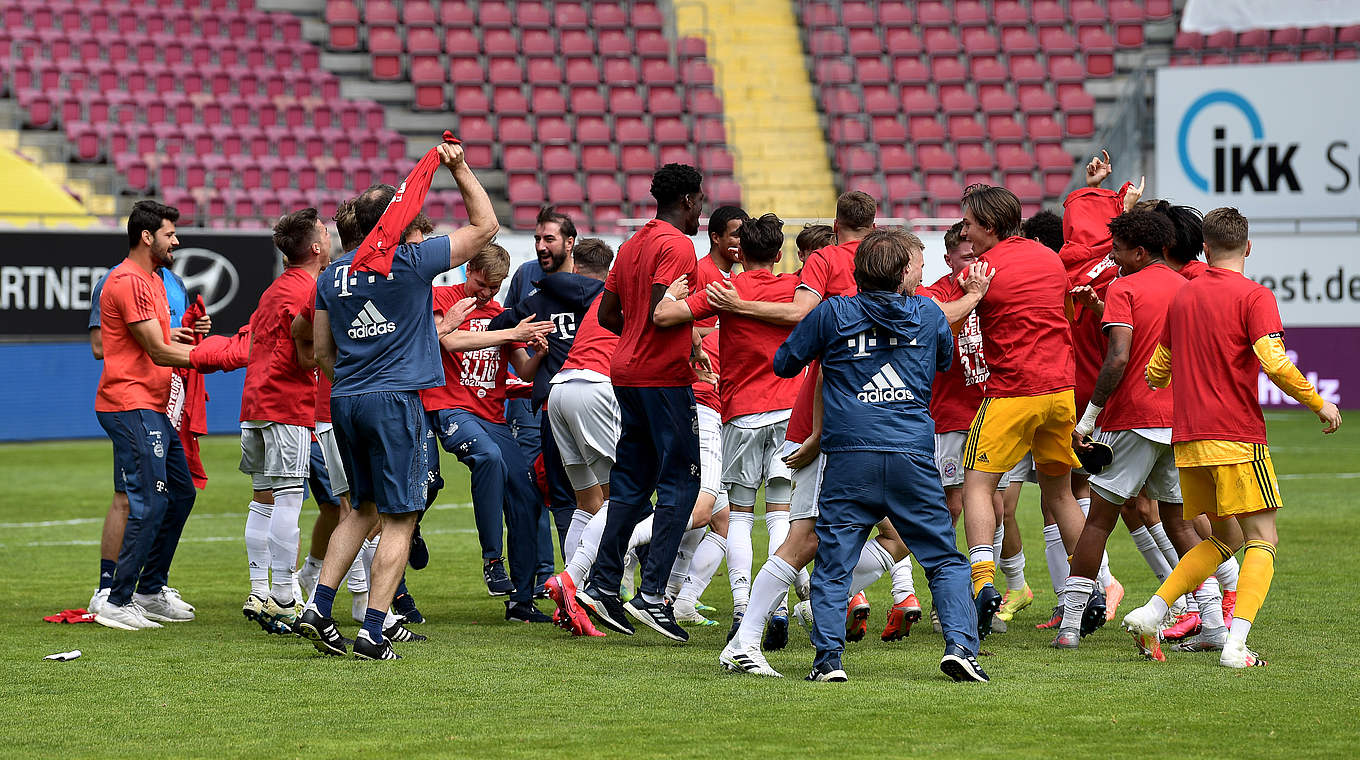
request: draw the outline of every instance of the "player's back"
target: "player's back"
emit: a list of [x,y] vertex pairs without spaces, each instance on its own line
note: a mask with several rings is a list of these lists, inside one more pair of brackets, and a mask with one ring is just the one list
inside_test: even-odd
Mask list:
[[689,367],[690,324],[659,328],[652,320],[652,289],[654,285],[668,285],[679,276],[687,275],[693,291],[697,261],[691,240],[674,226],[659,219],[652,219],[619,247],[617,256],[606,282],[606,289],[618,296],[622,312],[623,324],[619,345],[611,363],[611,376],[615,385],[639,387],[670,387],[691,385],[693,374]]
[[586,311],[576,331],[575,336],[562,370],[581,369],[597,372],[604,377],[609,377],[611,359],[617,348],[619,337],[605,328],[599,323],[598,312],[601,297],[597,296]]
[[812,251],[799,274],[801,287],[811,290],[824,300],[833,296],[854,295],[858,290],[854,277],[854,257],[860,242],[856,240],[832,245]]
[[[802,382],[802,377],[781,378],[774,374],[772,364],[773,355],[793,329],[793,325],[779,325],[731,313],[723,317],[720,345],[721,361],[725,372],[721,384],[724,420],[744,415],[792,408]],[[732,283],[744,301],[791,303],[800,280],[791,274],[778,275],[766,270],[753,270],[733,276]]]
[[1228,269],[1209,267],[1197,278],[1187,283],[1178,293],[1171,306],[1162,340],[1171,353],[1174,408],[1173,442],[1200,440],[1224,440],[1266,444],[1264,419],[1257,398],[1260,363],[1252,347],[1258,339],[1283,332],[1273,292],[1239,273]]
[[242,396],[241,421],[262,420],[309,427],[315,422],[315,370],[303,370],[299,364],[291,329],[293,318],[307,312],[306,305],[315,296],[315,280],[304,269],[293,267],[285,270],[262,294],[257,307],[250,320],[251,349]]
[[976,309],[985,341],[985,356],[989,373],[985,395],[992,398],[1042,395],[1074,387],[1074,364],[1071,331],[1066,315],[1067,274],[1057,254],[1038,242],[1019,237],[1011,237],[998,242],[980,258],[996,271],[986,294]]

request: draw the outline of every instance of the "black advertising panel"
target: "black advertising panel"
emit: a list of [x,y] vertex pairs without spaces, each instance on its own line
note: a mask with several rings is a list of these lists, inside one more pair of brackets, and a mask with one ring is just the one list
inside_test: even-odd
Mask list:
[[[92,231],[0,231],[0,340],[42,337],[84,337],[87,333],[91,291],[102,275],[123,260],[128,249],[126,231]],[[174,251],[172,269],[182,277],[191,297],[201,294],[214,321],[214,333],[231,333],[247,322],[262,293],[281,269],[281,257],[267,232],[237,232],[186,228],[178,231],[180,247]]]

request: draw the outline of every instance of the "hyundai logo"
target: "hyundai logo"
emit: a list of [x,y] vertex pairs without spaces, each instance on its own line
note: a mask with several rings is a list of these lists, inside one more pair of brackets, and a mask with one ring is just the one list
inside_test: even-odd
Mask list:
[[224,309],[232,302],[239,288],[240,278],[234,265],[224,256],[206,248],[185,248],[174,251],[172,270],[183,279],[187,291],[201,293],[208,314],[214,314]]

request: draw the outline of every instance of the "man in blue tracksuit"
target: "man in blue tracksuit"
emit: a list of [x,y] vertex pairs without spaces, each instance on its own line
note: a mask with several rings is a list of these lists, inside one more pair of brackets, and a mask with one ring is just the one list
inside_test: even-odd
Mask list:
[[855,254],[855,278],[860,294],[827,299],[799,323],[774,356],[774,372],[792,378],[814,359],[822,360],[823,403],[821,450],[827,457],[816,529],[819,544],[811,582],[814,625],[811,637],[817,652],[808,681],[846,681],[840,662],[845,643],[844,627],[852,570],[873,525],[887,516],[926,572],[947,645],[940,669],[958,681],[988,681],[976,660],[978,643],[968,561],[956,548],[954,531],[934,460],[933,424],[928,412],[933,376],[949,368],[953,350],[952,333],[941,309],[928,298],[909,296],[920,285],[923,246],[918,237],[899,230],[877,230],[864,238]]

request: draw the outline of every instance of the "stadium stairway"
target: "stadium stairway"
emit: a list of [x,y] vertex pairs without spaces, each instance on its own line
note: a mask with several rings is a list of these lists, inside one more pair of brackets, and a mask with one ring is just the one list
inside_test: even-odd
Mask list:
[[834,206],[836,190],[811,83],[804,62],[798,24],[789,0],[701,0],[674,3],[678,34],[705,38],[715,71],[715,81],[725,101],[725,120],[729,144],[735,152],[737,178],[743,187],[745,208],[753,214],[775,211],[785,218],[825,217]]
[[112,193],[115,181],[113,168],[84,166],[68,163],[64,138],[58,133],[22,129],[17,103],[11,99],[0,99],[0,175],[8,180],[0,190],[0,224],[10,227],[55,226],[85,227],[97,221],[112,221],[118,210],[116,199]]

